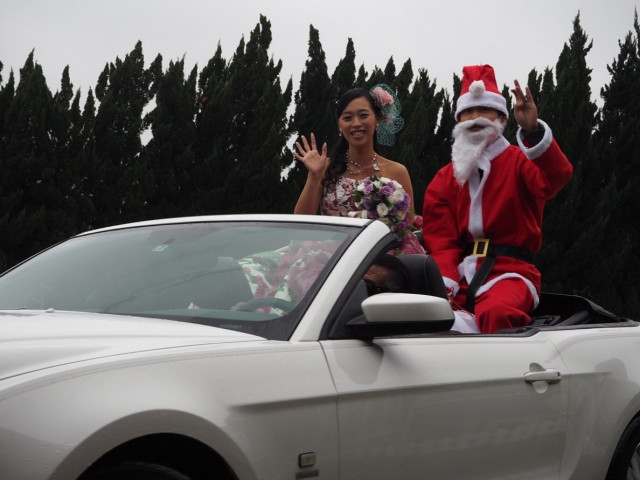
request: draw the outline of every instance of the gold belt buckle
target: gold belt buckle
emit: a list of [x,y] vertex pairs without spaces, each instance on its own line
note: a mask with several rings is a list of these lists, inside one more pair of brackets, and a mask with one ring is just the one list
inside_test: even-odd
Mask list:
[[489,243],[489,239],[483,238],[479,238],[474,241],[472,255],[479,257],[486,257],[488,251]]

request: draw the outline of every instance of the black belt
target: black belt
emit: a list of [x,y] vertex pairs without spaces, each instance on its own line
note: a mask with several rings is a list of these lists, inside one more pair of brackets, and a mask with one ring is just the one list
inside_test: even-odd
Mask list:
[[476,294],[477,290],[485,281],[494,266],[497,256],[506,256],[522,260],[533,264],[534,253],[529,250],[514,246],[491,243],[489,239],[477,239],[472,243],[467,245],[464,250],[464,256],[472,255],[485,258],[472,279],[467,289],[465,309],[473,314]]

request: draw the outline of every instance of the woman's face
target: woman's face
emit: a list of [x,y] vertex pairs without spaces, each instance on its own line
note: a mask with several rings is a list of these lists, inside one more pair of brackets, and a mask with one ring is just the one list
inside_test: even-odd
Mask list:
[[373,144],[376,127],[378,120],[372,107],[366,97],[358,97],[351,101],[342,112],[338,119],[338,126],[343,136],[349,145],[358,146]]

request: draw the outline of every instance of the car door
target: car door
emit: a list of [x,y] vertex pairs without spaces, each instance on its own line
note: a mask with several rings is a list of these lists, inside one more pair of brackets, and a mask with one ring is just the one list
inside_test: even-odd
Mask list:
[[449,335],[377,339],[369,343],[357,340],[326,340],[321,343],[337,389],[340,447],[340,478],[349,479],[442,479],[557,478],[565,433],[569,387],[560,377],[564,367],[553,346],[543,334],[527,336]]

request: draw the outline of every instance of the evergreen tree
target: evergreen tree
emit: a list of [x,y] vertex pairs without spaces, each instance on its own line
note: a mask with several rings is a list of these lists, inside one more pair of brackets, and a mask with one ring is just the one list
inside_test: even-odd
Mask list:
[[439,168],[447,162],[450,156],[450,145],[449,139],[451,125],[447,121],[441,122],[445,93],[443,89],[438,90],[435,82],[432,82],[426,70],[419,70],[417,78],[411,91],[406,99],[402,104],[402,112],[405,122],[405,126],[396,139],[392,158],[404,164],[408,169],[412,182],[415,212],[420,215],[426,187]]
[[360,86],[364,87],[367,83],[368,74],[363,64],[359,67],[356,79],[354,86]]
[[[354,86],[347,83],[350,76],[350,65],[355,57],[352,43],[348,41],[345,57],[339,62],[334,75],[337,83],[331,84],[325,59],[325,53],[321,45],[318,31],[311,24],[309,34],[308,58],[301,76],[299,88],[294,97],[295,109],[291,125],[291,130],[298,141],[303,134],[308,140],[313,132],[320,148],[325,141],[330,151],[333,144],[337,139],[338,132],[335,113],[335,104],[338,98],[344,91],[337,92],[337,88],[348,90]],[[295,159],[288,169],[287,182],[289,195],[292,200],[288,206],[292,212],[298,195],[302,189],[306,179],[307,171],[304,165]]]
[[[35,62],[32,51],[20,73],[20,79],[12,99],[4,115],[3,154],[1,161],[3,172],[0,182],[3,209],[0,215],[0,250],[3,254],[3,269],[10,266],[69,234],[60,194],[57,187],[59,164],[56,154],[56,117],[53,97],[47,85],[40,65]],[[10,92],[4,88],[3,94]]]
[[574,165],[582,160],[590,149],[589,141],[595,124],[596,105],[591,100],[591,69],[587,67],[586,57],[592,47],[592,42],[587,37],[580,24],[580,17],[578,13],[573,23],[573,32],[569,41],[569,45],[565,44],[556,66],[557,85],[550,99],[553,103],[553,109],[549,108],[549,114],[548,121],[556,138],[561,139],[563,150]]
[[76,196],[77,190],[78,164],[82,149],[82,145],[78,138],[81,127],[80,98],[80,91],[74,95],[69,73],[68,65],[63,72],[60,90],[53,96],[55,153],[57,160],[57,166],[55,174],[55,183],[50,193],[51,197],[50,206],[58,205],[60,209],[58,217],[60,225],[63,225],[62,218],[66,219],[64,228],[67,232],[67,236],[77,233],[82,224]]
[[0,61],[0,163],[2,158],[5,158],[4,149],[6,138],[6,122],[7,124],[6,116],[15,94],[15,80],[13,71],[10,72],[8,81],[7,81],[6,85],[2,85],[3,78],[1,73],[2,73],[3,64]]
[[122,61],[117,57],[115,63],[107,64],[98,80],[95,92],[100,104],[96,115],[95,134],[97,162],[96,178],[91,179],[93,190],[93,199],[95,206],[95,218],[89,223],[94,227],[142,219],[146,218],[145,204],[151,193],[150,169],[141,155],[141,135],[143,131],[143,110],[154,96],[157,82],[162,73],[160,54],[148,68],[144,69],[144,59],[141,42],[138,42],[133,50]]
[[634,318],[640,317],[640,257],[635,253],[636,241],[640,232],[640,201],[637,194],[640,184],[638,165],[640,161],[640,141],[636,133],[640,130],[640,100],[636,94],[640,86],[640,50],[639,45],[640,29],[636,10],[634,17],[634,32],[629,32],[623,42],[619,42],[620,50],[618,57],[608,68],[611,78],[610,83],[601,89],[601,96],[604,101],[601,117],[593,141],[598,161],[590,175],[589,192],[595,199],[587,223],[596,227],[591,228],[588,235],[580,236],[586,251],[592,252],[585,267],[583,282],[597,301],[611,309]]
[[[409,99],[409,89],[413,74],[410,60],[404,64],[399,76],[395,77],[395,68],[392,57],[386,66],[384,79],[380,78],[370,82],[369,88],[378,83],[387,83],[395,92],[401,108],[401,115],[405,121],[405,127],[396,134],[395,142],[394,146],[389,147],[385,146],[379,146],[377,151],[387,157],[404,164],[409,170],[410,178],[414,173],[410,168],[413,162],[417,161],[410,158],[404,158],[402,149],[406,143],[415,139],[405,139],[405,133],[407,129],[407,123],[414,120],[410,119],[413,105]],[[415,124],[418,130],[423,126],[419,124]],[[416,174],[420,173],[420,168],[417,168]],[[425,127],[429,128],[428,123]]]
[[147,207],[149,217],[158,218],[191,214],[194,190],[193,177],[195,162],[194,146],[196,142],[195,116],[196,112],[196,88],[197,70],[195,66],[185,81],[184,58],[176,63],[172,62],[160,81],[155,101],[156,107],[147,117],[146,122],[150,125],[152,137],[145,149],[145,163],[150,166],[153,173],[153,189]]
[[96,117],[96,108],[93,90],[89,89],[79,122],[78,127],[74,132],[74,141],[78,144],[73,150],[79,152],[75,164],[75,182],[73,192],[78,206],[79,218],[78,230],[82,231],[90,228],[95,219],[94,186],[94,181],[98,176],[98,158],[96,152],[95,125]]
[[545,208],[542,249],[535,262],[542,273],[542,288],[569,292],[579,289],[584,283],[585,265],[592,261],[589,251],[577,250],[581,242],[576,241],[576,236],[596,234],[588,231],[596,227],[587,221],[587,217],[592,208],[591,201],[594,196],[590,186],[589,171],[593,166],[595,157],[590,141],[595,124],[597,107],[591,100],[591,69],[587,67],[586,56],[593,47],[581,27],[578,14],[573,23],[573,31],[568,44],[564,47],[556,65],[556,86],[552,89],[552,82],[545,76],[542,82],[541,118],[549,124],[558,143],[574,166],[573,178]]
[[[219,43],[215,53],[200,74],[198,85],[198,109],[196,121],[195,164],[191,180],[194,186],[195,199],[189,209],[197,214],[212,213],[213,200],[208,198],[213,190],[218,186],[221,169],[217,162],[224,157],[227,144],[227,129],[233,119],[233,113],[228,87],[229,69],[226,61],[222,56],[222,50]],[[242,38],[239,49],[244,50],[244,40]]]
[[[375,66],[365,84],[361,85],[365,88],[369,89],[375,85],[383,83],[388,85],[392,88],[393,82],[388,79],[385,73],[379,67]],[[394,71],[396,68],[389,68],[388,71]]]
[[395,89],[402,106],[405,102],[409,94],[409,91],[414,80],[413,76],[414,77],[412,65],[410,58],[403,65],[403,66],[399,73],[395,79]]
[[[281,62],[276,63],[267,55],[272,40],[270,23],[264,16],[260,16],[260,22],[251,33],[249,42],[241,41],[228,68],[228,77],[214,97],[208,100],[206,108],[212,113],[217,112],[229,121],[214,132],[199,132],[199,136],[208,134],[214,136],[212,147],[201,163],[207,169],[199,168],[202,175],[198,175],[201,202],[199,208],[209,213],[235,213],[281,211],[283,199],[283,192],[280,178],[281,172],[281,161],[287,138],[287,122],[286,113],[291,97],[291,81],[283,93],[280,85],[279,76],[282,66]],[[256,196],[256,188],[260,189],[260,194]],[[220,181],[223,173],[225,181]]]
[[346,48],[345,55],[339,62],[331,78],[331,83],[336,93],[336,99],[342,95],[342,94],[355,86],[355,51],[352,39],[349,37]]

